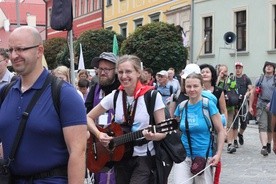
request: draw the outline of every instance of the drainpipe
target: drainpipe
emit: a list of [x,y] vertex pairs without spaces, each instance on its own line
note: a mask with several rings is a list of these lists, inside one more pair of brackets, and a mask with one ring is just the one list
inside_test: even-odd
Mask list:
[[45,19],[46,23],[45,21],[45,40],[49,39],[48,38],[48,29],[47,31],[48,25],[48,10],[47,12],[48,4],[48,0],[43,0],[45,3],[45,17],[46,15]]
[[104,0],[102,0],[102,28],[104,28]]
[[193,40],[194,30],[194,0],[192,0],[191,5],[191,12],[190,27],[190,57],[189,59],[190,63],[193,63],[193,46],[194,38]]
[[17,27],[20,27],[20,17],[19,4],[19,0],[16,0],[16,17]]

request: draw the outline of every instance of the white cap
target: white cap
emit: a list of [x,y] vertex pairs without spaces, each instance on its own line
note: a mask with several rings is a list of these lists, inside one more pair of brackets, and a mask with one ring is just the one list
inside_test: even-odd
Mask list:
[[185,69],[183,71],[184,73],[181,77],[184,79],[186,79],[188,75],[190,75],[192,73],[200,74],[201,72],[200,67],[196,64],[192,64],[194,63],[186,65]]
[[236,61],[235,66],[239,66],[243,67],[243,64],[241,62],[237,62]]
[[161,71],[156,74],[159,75],[160,75],[168,77],[168,72],[164,70],[161,70]]

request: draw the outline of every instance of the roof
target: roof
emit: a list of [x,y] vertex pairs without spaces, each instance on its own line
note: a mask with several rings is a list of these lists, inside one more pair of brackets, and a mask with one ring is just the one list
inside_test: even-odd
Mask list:
[[[45,4],[43,0],[21,0],[21,2],[19,5],[20,19],[20,23],[22,24],[26,24],[26,17],[28,13],[31,15],[35,15],[36,17],[36,24],[39,25],[45,25],[46,21]],[[0,2],[0,8],[3,12],[5,15],[7,19],[9,19],[11,24],[16,24],[17,20],[16,22],[16,4],[14,0],[7,0],[4,2]],[[11,10],[15,10],[15,11],[11,11]]]
[[[0,28],[0,48],[8,48],[8,40],[9,36],[13,30],[18,26],[15,25],[11,25],[10,27],[10,31],[8,32],[5,31],[4,28]],[[39,26],[35,27],[37,28],[41,35],[43,40],[45,39],[45,26]]]

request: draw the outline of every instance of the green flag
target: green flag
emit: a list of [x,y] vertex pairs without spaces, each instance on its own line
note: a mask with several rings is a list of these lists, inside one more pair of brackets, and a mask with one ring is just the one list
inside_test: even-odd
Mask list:
[[117,39],[116,34],[114,34],[113,43],[113,55],[114,53],[117,57],[118,55],[119,49]]

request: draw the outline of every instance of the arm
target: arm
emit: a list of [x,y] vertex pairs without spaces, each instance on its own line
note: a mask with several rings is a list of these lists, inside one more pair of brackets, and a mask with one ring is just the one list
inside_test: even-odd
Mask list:
[[63,131],[64,137],[67,147],[69,153],[68,170],[68,182],[69,184],[78,183],[82,183],[84,182],[85,170],[85,158],[86,154],[87,126],[85,125],[79,125],[75,126],[71,126],[63,128]]
[[169,110],[171,118],[172,117],[174,117],[174,113],[176,106],[176,102],[175,101],[171,101],[169,105]]
[[217,150],[216,154],[212,157],[211,161],[210,161],[212,165],[216,165],[220,160],[221,159],[222,151],[224,145],[224,141],[226,136],[226,133],[222,125],[221,118],[219,112],[211,117],[214,127],[218,134],[217,143],[218,141]]
[[228,111],[227,110],[225,96],[223,90],[219,99],[219,104],[221,112],[221,113],[225,115],[226,121],[228,118]]
[[109,140],[110,141],[112,137],[110,137],[105,133],[99,131],[95,124],[95,122],[94,120],[100,116],[102,114],[106,112],[106,108],[105,110],[101,105],[102,104],[99,104],[91,110],[87,115],[87,118],[88,130],[97,137],[97,139],[105,145],[109,144]]
[[255,88],[253,85],[251,91],[250,89],[249,103],[249,111],[251,115],[254,115],[253,106],[255,95]]
[[273,151],[276,155],[276,134],[275,130],[276,124],[276,114],[272,114],[271,129],[272,127],[271,131],[272,129],[273,141],[273,145],[274,143],[273,147]]

